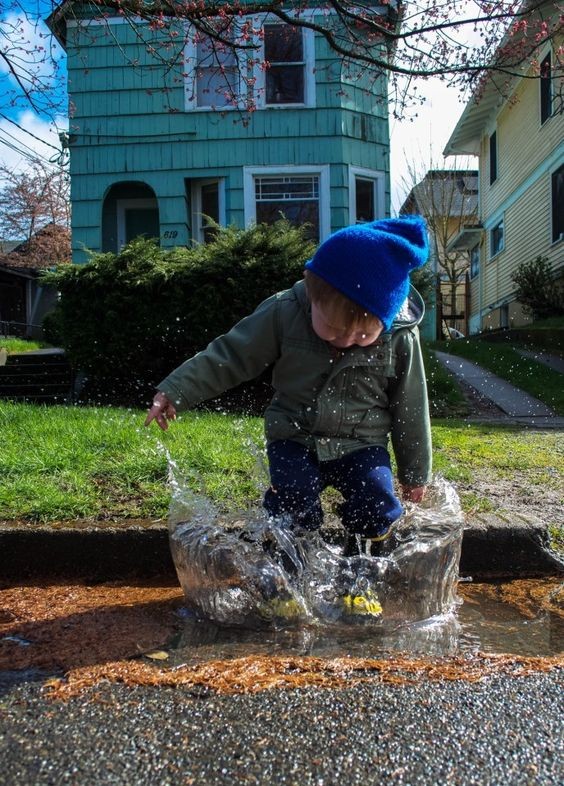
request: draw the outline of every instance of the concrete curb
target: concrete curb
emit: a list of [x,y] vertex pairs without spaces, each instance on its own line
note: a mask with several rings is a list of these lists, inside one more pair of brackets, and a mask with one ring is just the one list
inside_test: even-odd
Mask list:
[[[80,578],[96,581],[110,581],[130,577],[175,576],[168,541],[168,533],[165,528],[153,529],[130,528],[118,530],[0,530],[0,581],[14,583],[24,580],[51,579],[55,577]],[[564,572],[564,562],[550,550],[548,534],[545,527],[528,524],[521,526],[487,524],[467,529],[464,533],[460,566],[460,577],[470,577],[475,580],[486,580],[553,576]],[[338,536],[328,532],[328,540],[338,540]]]

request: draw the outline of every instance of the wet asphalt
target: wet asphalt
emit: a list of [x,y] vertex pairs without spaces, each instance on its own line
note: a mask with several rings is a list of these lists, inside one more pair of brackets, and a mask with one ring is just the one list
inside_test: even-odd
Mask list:
[[448,784],[486,786],[561,785],[564,770],[563,739],[564,698],[562,672],[518,678],[495,676],[477,683],[425,681],[415,685],[364,684],[344,689],[272,690],[253,695],[221,696],[181,689],[105,685],[65,703],[47,700],[39,682],[17,682],[5,674],[0,685],[0,782],[3,786],[51,784],[153,786],[225,786],[235,784],[282,784],[294,786],[370,786],[374,784]]

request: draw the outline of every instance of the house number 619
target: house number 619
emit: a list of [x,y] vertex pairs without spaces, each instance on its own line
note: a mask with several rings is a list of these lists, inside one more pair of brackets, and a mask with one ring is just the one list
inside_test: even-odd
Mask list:
[[178,231],[176,230],[167,230],[169,231],[165,231],[163,235],[165,239],[173,239],[177,237],[178,235]]

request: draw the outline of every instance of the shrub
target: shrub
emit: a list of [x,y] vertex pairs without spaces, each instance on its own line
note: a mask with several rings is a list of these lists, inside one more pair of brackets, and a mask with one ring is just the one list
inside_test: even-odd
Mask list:
[[532,315],[534,320],[564,314],[564,289],[562,285],[557,285],[554,280],[554,276],[547,258],[539,256],[534,260],[526,263],[522,263],[512,275],[512,280],[517,287],[516,298],[523,306],[526,312]]
[[152,397],[152,387],[182,361],[203,348],[216,336],[226,331],[272,293],[290,286],[301,277],[304,263],[315,250],[303,231],[282,220],[273,225],[259,225],[243,230],[234,227],[218,228],[213,242],[189,248],[160,249],[153,240],[135,239],[118,254],[108,253],[97,254],[85,265],[65,266],[43,276],[46,282],[59,288],[60,299],[47,324],[47,331],[55,335],[76,368],[84,372],[89,381],[89,393],[120,403],[144,403]]

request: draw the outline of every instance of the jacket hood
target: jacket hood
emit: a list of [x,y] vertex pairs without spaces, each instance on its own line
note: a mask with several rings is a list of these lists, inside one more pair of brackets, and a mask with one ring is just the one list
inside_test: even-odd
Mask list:
[[391,331],[407,327],[412,327],[420,324],[425,314],[425,304],[419,292],[410,284],[408,296],[391,326]]

